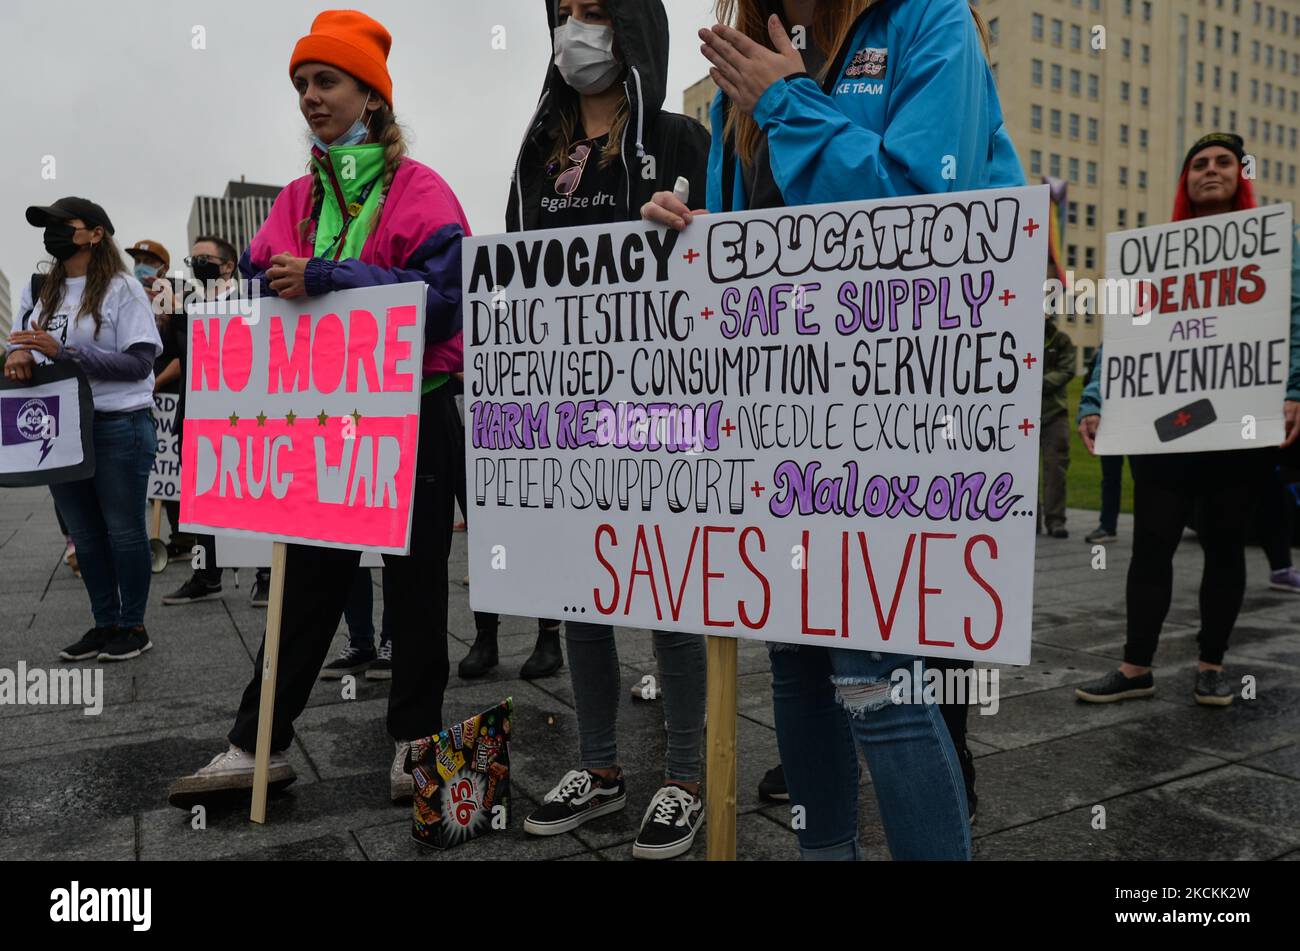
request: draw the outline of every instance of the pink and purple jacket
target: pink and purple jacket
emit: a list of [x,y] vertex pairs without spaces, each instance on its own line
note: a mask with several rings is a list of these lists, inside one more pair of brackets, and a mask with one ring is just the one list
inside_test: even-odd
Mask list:
[[293,181],[278,194],[267,219],[240,260],[241,275],[248,280],[260,280],[263,295],[272,295],[266,273],[273,255],[285,252],[309,259],[305,273],[306,292],[311,297],[339,290],[422,280],[427,286],[423,375],[463,372],[461,242],[472,232],[459,202],[447,183],[432,169],[412,159],[402,159],[379,216],[365,242],[359,259],[330,260],[314,256],[313,241],[298,224],[312,215],[312,174],[305,175]]

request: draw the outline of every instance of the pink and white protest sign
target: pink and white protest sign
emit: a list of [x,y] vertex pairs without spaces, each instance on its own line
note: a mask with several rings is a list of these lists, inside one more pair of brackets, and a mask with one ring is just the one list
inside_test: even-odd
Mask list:
[[402,554],[408,551],[419,426],[425,285],[417,282],[339,292],[311,299],[214,302],[190,317],[185,426],[181,465],[181,522],[186,530],[224,533],[247,538]]

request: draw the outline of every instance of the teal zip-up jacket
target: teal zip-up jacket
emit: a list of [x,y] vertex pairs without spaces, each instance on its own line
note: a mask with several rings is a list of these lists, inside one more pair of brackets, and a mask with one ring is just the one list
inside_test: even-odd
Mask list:
[[[1300,402],[1300,242],[1293,233],[1293,255],[1291,287],[1290,356],[1288,380],[1285,399]],[[1102,410],[1101,369],[1103,363],[1101,347],[1099,348],[1090,374],[1082,392],[1076,424],[1088,415],[1100,415]]]
[[[994,81],[967,0],[880,0],[865,10],[848,34],[849,38],[834,54],[823,86],[806,74],[789,77],[770,86],[755,105],[754,118],[767,137],[772,173],[787,206],[1025,185],[1024,174],[1002,116]],[[745,210],[747,203],[737,158],[723,136],[726,104],[720,92],[711,109],[713,135],[709,163],[707,209],[712,212]]]

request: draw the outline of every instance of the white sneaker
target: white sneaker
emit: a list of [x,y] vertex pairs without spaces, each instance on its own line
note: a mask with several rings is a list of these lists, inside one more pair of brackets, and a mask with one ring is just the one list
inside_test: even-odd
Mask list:
[[644,816],[640,831],[633,845],[633,857],[644,859],[667,859],[690,851],[696,833],[704,817],[704,804],[702,798],[678,786],[665,785],[653,797]]
[[[225,793],[244,792],[252,789],[256,755],[232,745],[227,750],[218,754],[205,766],[190,775],[177,779],[168,790],[169,804],[184,808]],[[270,759],[268,777],[268,789],[277,790],[287,786],[296,780],[296,775],[284,754],[272,752]]]
[[414,783],[412,773],[405,771],[405,764],[410,744],[404,741],[395,741],[395,755],[390,770],[390,798],[395,803],[400,803],[412,799],[414,794]]

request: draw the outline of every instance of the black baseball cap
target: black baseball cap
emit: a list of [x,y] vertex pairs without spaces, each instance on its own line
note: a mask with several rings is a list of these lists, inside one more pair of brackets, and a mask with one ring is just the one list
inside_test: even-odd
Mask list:
[[29,206],[26,210],[26,219],[30,225],[37,227],[46,227],[53,223],[76,219],[84,221],[88,227],[102,226],[112,236],[115,232],[112,224],[104,209],[99,205],[81,197],[66,197],[59,199],[49,206]]

